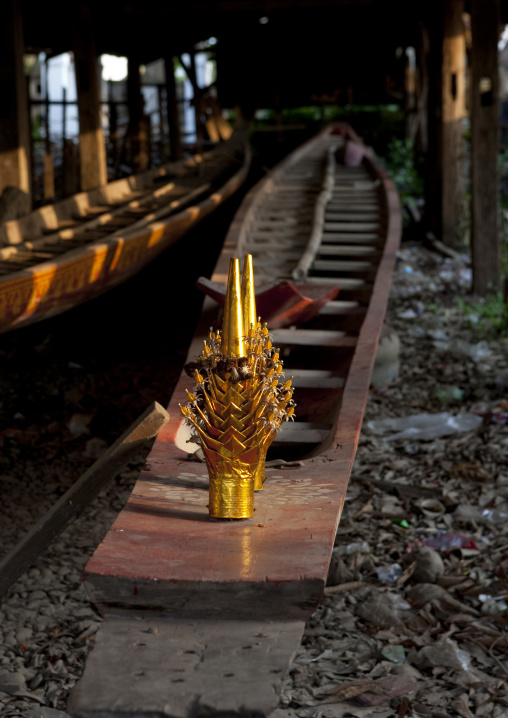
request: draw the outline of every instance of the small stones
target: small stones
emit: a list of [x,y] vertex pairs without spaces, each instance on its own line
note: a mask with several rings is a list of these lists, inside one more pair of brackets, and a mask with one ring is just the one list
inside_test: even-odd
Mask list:
[[3,670],[0,673],[0,692],[2,692],[11,695],[17,692],[26,690],[26,686],[25,677],[19,672],[11,672]]
[[359,604],[356,610],[356,615],[370,623],[378,627],[389,628],[401,625],[407,619],[401,614],[411,609],[411,605],[395,593],[379,593],[375,592]]
[[16,635],[16,639],[19,644],[24,644],[32,638],[33,634],[33,630],[30,626],[17,630]]
[[327,579],[327,586],[334,586],[352,581],[354,577],[353,572],[349,569],[345,563],[340,557],[333,553],[332,556]]
[[[437,355],[433,343],[445,330],[448,336],[460,336],[472,346],[476,342],[455,302],[464,285],[458,268],[422,249],[408,246],[400,252],[410,266],[426,269],[406,275],[403,262],[398,270],[387,320],[395,327],[401,342],[399,378],[370,393],[363,426],[372,420],[406,417],[424,411],[434,414],[446,408],[454,414],[475,413],[487,417],[479,430],[430,440],[403,439],[392,444],[366,430],[361,436],[328,578],[329,585],[346,582],[345,590],[327,590],[323,603],[313,615],[302,646],[314,657],[332,648],[334,659],[307,664],[305,676],[294,669],[286,682],[277,718],[305,718],[311,715],[333,718],[368,714],[369,718],[391,718],[396,715],[449,718],[453,715],[501,718],[507,715],[506,664],[508,645],[505,633],[507,568],[507,522],[499,520],[507,512],[506,425],[497,424],[496,413],[508,398],[496,378],[507,371],[506,345],[496,340],[489,343],[493,353],[479,364],[467,358],[457,361],[450,353]],[[358,710],[358,699],[317,706],[315,697],[327,692],[338,697],[362,681],[374,683],[398,675],[409,678],[417,691],[392,700],[387,714],[383,712],[386,703]],[[383,699],[382,694],[366,688],[369,702]],[[446,282],[440,275],[445,263],[448,272]],[[453,387],[461,387],[460,405]]]
[[408,563],[416,562],[411,578],[418,583],[435,583],[440,577],[444,575],[445,567],[442,557],[438,552],[430,548],[424,547],[410,553],[406,559]]
[[[78,519],[47,550],[34,566],[21,577],[3,599],[0,614],[0,630],[3,634],[0,650],[0,715],[7,700],[12,715],[21,715],[27,718],[31,711],[34,718],[68,718],[63,712],[70,692],[83,670],[86,657],[92,646],[95,633],[100,623],[100,617],[88,598],[81,581],[84,565],[102,538],[115,516],[114,502],[124,500],[139,472],[130,471],[133,475],[104,491]],[[36,703],[43,704],[35,710]]]

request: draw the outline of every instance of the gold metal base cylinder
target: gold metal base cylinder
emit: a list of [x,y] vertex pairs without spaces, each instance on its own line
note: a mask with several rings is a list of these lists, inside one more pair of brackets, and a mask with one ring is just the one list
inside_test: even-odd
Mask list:
[[214,463],[206,461],[209,475],[209,514],[211,518],[228,519],[241,519],[252,518],[254,511],[254,477],[255,467],[235,460],[226,460]]
[[255,469],[254,476],[254,491],[258,491],[263,490],[264,486],[265,478],[265,468],[266,452],[262,454],[262,455]]

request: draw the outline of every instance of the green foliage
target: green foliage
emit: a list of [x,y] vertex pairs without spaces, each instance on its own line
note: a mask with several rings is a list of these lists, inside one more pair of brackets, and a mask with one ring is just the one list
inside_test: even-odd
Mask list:
[[[301,106],[303,107],[284,108],[281,113],[285,124],[305,124],[310,133],[316,133],[320,127],[329,122],[336,121],[344,121],[349,123],[368,146],[371,146],[382,156],[389,141],[395,136],[402,136],[404,132],[404,114],[402,108],[397,104],[375,105],[349,105],[343,106],[332,104]],[[270,109],[257,110],[255,125],[267,123],[272,124],[275,118],[275,111]]]
[[407,139],[403,139],[393,138],[388,145],[388,150],[385,161],[386,166],[396,186],[402,201],[409,204],[415,205],[418,198],[423,197],[423,180],[416,166],[413,145],[411,141]]
[[36,115],[33,119],[31,124],[32,138],[34,141],[38,141],[44,138],[44,134],[42,131],[42,119],[41,115]]
[[467,319],[468,326],[474,332],[477,337],[486,338],[491,338],[503,336],[508,334],[508,303],[505,301],[501,292],[493,292],[486,297],[477,300],[467,301],[460,298],[456,298],[457,305],[462,313]]
[[440,304],[436,303],[429,303],[425,305],[426,312],[427,311],[436,316],[442,316],[444,313],[443,307]]
[[340,120],[348,122],[367,145],[372,147],[380,156],[384,156],[388,144],[394,136],[404,136],[404,113],[400,105],[394,104],[384,104],[382,105],[327,106],[325,108],[325,121]]

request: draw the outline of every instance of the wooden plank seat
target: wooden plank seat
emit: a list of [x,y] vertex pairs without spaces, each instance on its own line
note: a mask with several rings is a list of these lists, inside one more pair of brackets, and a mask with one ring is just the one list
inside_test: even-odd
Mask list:
[[338,196],[334,198],[333,194],[326,205],[328,209],[341,211],[343,209],[347,211],[360,211],[363,209],[370,211],[383,211],[376,200],[377,198],[373,196],[369,198],[358,198],[353,196],[349,197],[342,197]]
[[344,232],[330,232],[325,230],[323,234],[322,244],[341,243],[343,242],[348,243],[354,243],[361,244],[365,242],[375,242],[381,245],[384,241],[381,233],[367,232],[352,233],[348,231]]
[[274,346],[302,346],[339,348],[355,346],[357,338],[353,336],[347,336],[345,332],[329,330],[307,329],[276,329],[271,332]]
[[332,428],[330,424],[326,424],[313,422],[300,422],[296,421],[285,423],[282,427],[275,440],[272,445],[293,443],[294,444],[319,444],[325,440]]
[[363,209],[362,211],[357,213],[351,212],[332,210],[328,208],[325,211],[325,218],[327,222],[352,222],[356,223],[359,219],[363,222],[376,222],[380,217],[380,212],[367,211]]
[[320,310],[319,314],[335,315],[336,316],[344,315],[348,316],[359,315],[366,315],[367,307],[360,305],[359,302],[355,301],[333,300],[326,303]]
[[270,254],[270,250],[255,250],[251,252],[254,258],[256,258],[258,267],[266,267],[275,266],[282,270],[287,262],[292,262],[294,265],[301,255],[301,252],[295,251],[285,251],[273,252],[272,256],[264,256],[266,251]]
[[300,389],[318,388],[321,389],[341,389],[344,385],[344,377],[337,376],[330,370],[304,369],[300,368],[296,369],[285,366],[285,375],[292,378],[292,383],[295,388]]
[[297,229],[291,230],[283,230],[269,225],[262,229],[256,228],[256,232],[252,234],[252,241],[261,242],[271,242],[275,240],[275,242],[286,240],[290,242],[302,241],[306,244],[308,240],[308,234],[305,232]]
[[256,235],[251,236],[253,251],[252,253],[259,251],[260,252],[264,250],[269,251],[273,250],[278,251],[286,249],[293,249],[296,247],[305,247],[309,238],[305,234],[297,235],[293,235],[292,238],[273,238],[267,239],[266,236],[261,236],[256,234]]
[[313,263],[312,268],[317,271],[324,270],[324,271],[345,272],[362,272],[372,270],[375,266],[371,262],[346,260],[343,261],[331,259],[323,259],[321,260],[315,260]]
[[356,289],[364,287],[366,283],[363,279],[359,279],[346,277],[341,277],[340,280],[338,278],[313,276],[309,275],[310,280],[315,284],[326,285],[330,285],[339,284],[342,291],[349,289]]
[[355,257],[365,257],[376,258],[380,256],[381,252],[373,245],[365,245],[361,246],[349,245],[335,245],[321,244],[318,253],[319,256],[332,256]]
[[324,231],[327,232],[372,232],[377,230],[381,227],[378,222],[345,222],[325,221],[324,226]]
[[52,234],[56,231],[65,229],[72,228],[78,225],[83,218],[79,217],[75,219],[59,220],[57,227],[46,227],[42,229],[42,234],[45,235]]

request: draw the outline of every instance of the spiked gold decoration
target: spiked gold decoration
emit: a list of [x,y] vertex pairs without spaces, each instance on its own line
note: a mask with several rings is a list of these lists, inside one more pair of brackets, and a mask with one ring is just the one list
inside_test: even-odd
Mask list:
[[202,353],[185,369],[197,381],[194,393],[188,392],[188,405],[181,408],[182,415],[191,423],[197,433],[196,439],[202,446],[210,479],[209,498],[209,515],[215,518],[251,518],[254,510],[254,491],[263,489],[266,453],[283,421],[293,418],[294,406],[292,395],[291,379],[283,383],[282,363],[278,350],[273,348],[269,331],[256,318],[252,256],[246,255],[241,285],[238,258],[231,259],[225,304],[222,333],[209,332],[209,340],[204,342]]
[[244,347],[244,337],[245,333],[243,320],[242,299],[240,284],[240,279],[239,260],[233,257],[230,262],[229,275],[224,307],[224,313],[222,333],[221,350],[222,355],[235,358],[243,357],[245,352]]

